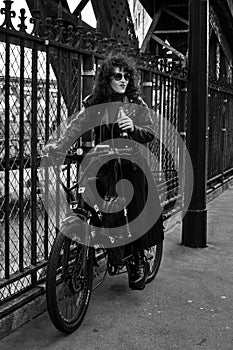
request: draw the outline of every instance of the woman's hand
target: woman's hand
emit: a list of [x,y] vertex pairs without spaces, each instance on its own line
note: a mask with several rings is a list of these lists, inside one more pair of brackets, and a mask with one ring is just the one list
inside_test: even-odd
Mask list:
[[127,116],[125,116],[118,119],[118,123],[119,127],[122,131],[128,131],[133,132],[134,130],[134,125],[132,119]]
[[117,121],[118,123],[119,128],[123,131],[127,131],[132,132],[134,131],[134,127],[133,120],[125,114],[125,113],[122,107],[120,110],[119,116]]

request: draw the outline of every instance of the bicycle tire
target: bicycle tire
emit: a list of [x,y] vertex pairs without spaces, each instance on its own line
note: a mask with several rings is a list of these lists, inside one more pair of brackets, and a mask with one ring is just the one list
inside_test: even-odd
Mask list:
[[154,246],[153,246],[147,250],[145,250],[145,255],[146,255],[149,266],[149,269],[146,281],[146,283],[150,283],[155,277],[158,272],[161,263],[163,252],[163,242],[161,242]]
[[64,333],[70,333],[76,330],[80,325],[86,313],[91,295],[93,275],[93,248],[82,245],[76,242],[59,232],[53,244],[48,262],[46,281],[46,296],[48,312],[51,320],[55,327],[60,331]]

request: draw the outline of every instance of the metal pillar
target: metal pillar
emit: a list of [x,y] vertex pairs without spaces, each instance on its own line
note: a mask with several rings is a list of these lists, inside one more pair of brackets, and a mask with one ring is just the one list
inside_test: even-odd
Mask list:
[[207,142],[208,90],[208,34],[209,12],[209,0],[189,0],[189,21],[190,25],[189,32],[189,56],[188,79],[188,107],[187,130],[187,147],[191,157],[194,174],[194,186],[191,201],[183,219],[182,236],[182,244],[192,247],[206,247],[207,235],[207,220],[206,197],[207,171]]
[[152,76],[151,71],[145,71],[143,75],[143,94],[145,98],[145,100],[149,107],[150,109],[152,106]]
[[83,70],[82,74],[83,78],[83,94],[82,99],[84,98],[92,92],[94,84],[94,79],[95,75],[94,68],[94,60],[93,55],[87,56],[84,55],[83,58]]

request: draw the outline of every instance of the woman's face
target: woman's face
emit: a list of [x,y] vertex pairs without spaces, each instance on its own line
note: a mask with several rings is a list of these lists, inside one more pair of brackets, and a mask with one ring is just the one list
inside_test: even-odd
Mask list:
[[119,69],[121,68],[117,67],[114,70],[114,74],[111,78],[110,83],[111,88],[116,92],[119,93],[125,93],[129,80],[130,76],[129,77],[129,73],[125,72],[124,69]]

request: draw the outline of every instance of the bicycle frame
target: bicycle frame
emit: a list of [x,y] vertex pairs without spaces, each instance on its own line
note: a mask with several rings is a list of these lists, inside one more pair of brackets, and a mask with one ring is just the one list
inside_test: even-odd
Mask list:
[[[79,181],[69,188],[59,179],[60,183],[67,194],[70,208],[76,216],[86,216],[88,222],[91,226],[92,222],[92,218],[94,214],[98,217],[100,225],[103,219],[103,209],[99,207],[96,201],[94,193],[93,194],[91,183],[97,180],[97,178],[88,176],[88,169],[92,166],[94,162],[98,162],[99,164],[103,164],[115,155],[119,165],[120,175],[122,180],[122,169],[121,156],[132,156],[132,148],[124,148],[120,149],[116,148],[111,148],[107,145],[101,145],[95,147],[94,151],[90,152],[85,155],[85,159],[91,159],[88,165],[80,177]],[[71,216],[63,220],[63,225],[68,234],[69,228],[69,224],[71,228],[76,224],[78,225],[78,221],[73,214]],[[88,213],[84,207],[83,198],[84,194],[87,194],[91,202],[91,209]],[[131,236],[130,230],[128,222],[127,210],[125,206],[123,207],[126,223],[127,232],[125,238],[130,238]],[[73,160],[77,161],[78,159],[76,154],[72,155],[68,154],[67,156],[72,162]],[[78,197],[75,199],[71,192],[77,188]],[[125,195],[123,184],[121,182],[121,188],[124,199]],[[114,243],[115,238],[109,235],[111,241]],[[80,158],[81,156],[77,156]]]
[[[96,180],[96,178],[90,177],[84,181],[89,169],[93,162],[98,162],[103,165],[109,158],[116,156],[119,166],[121,179],[122,177],[122,167],[121,156],[132,156],[133,152],[132,148],[123,148],[119,149],[108,145],[99,145],[92,151],[86,154],[84,159],[91,159],[88,165],[81,175],[78,181],[70,187],[67,187],[59,177],[58,179],[67,195],[67,199],[72,213],[62,220],[60,229],[62,233],[72,239],[73,238],[77,239],[77,237],[72,237],[74,232],[81,232],[85,231],[84,237],[85,241],[80,242],[87,246],[93,245],[96,251],[99,248],[103,249],[101,254],[96,256],[96,262],[100,261],[103,257],[107,257],[108,253],[108,248],[100,247],[98,244],[94,245],[95,233],[96,229],[92,227],[92,216],[94,211],[101,221],[103,215],[101,210],[95,202],[95,197],[92,191],[91,182]],[[115,266],[112,270],[108,269],[109,275],[114,275],[126,272],[127,271],[121,272],[128,259],[133,255],[124,256],[124,252],[120,252],[122,256],[118,267]],[[77,154],[66,154],[58,152],[57,156],[65,156],[68,160],[68,165],[63,171],[72,163],[76,162],[80,163],[80,161],[85,156]],[[84,192],[88,192],[89,197],[92,199],[92,211],[87,211],[82,207],[83,202],[82,197]],[[124,207],[124,212],[126,217],[127,237],[129,238],[131,235],[128,224],[127,209]],[[93,287],[93,290],[97,288],[104,280],[107,273],[107,268],[102,279],[98,284]],[[75,189],[78,193],[78,199],[72,194]],[[124,247],[125,240],[121,238],[121,246]],[[116,239],[110,236],[110,240],[113,244]],[[122,192],[124,195],[124,188],[122,183]],[[86,221],[81,222],[80,218]],[[83,186],[83,181],[86,185]]]

